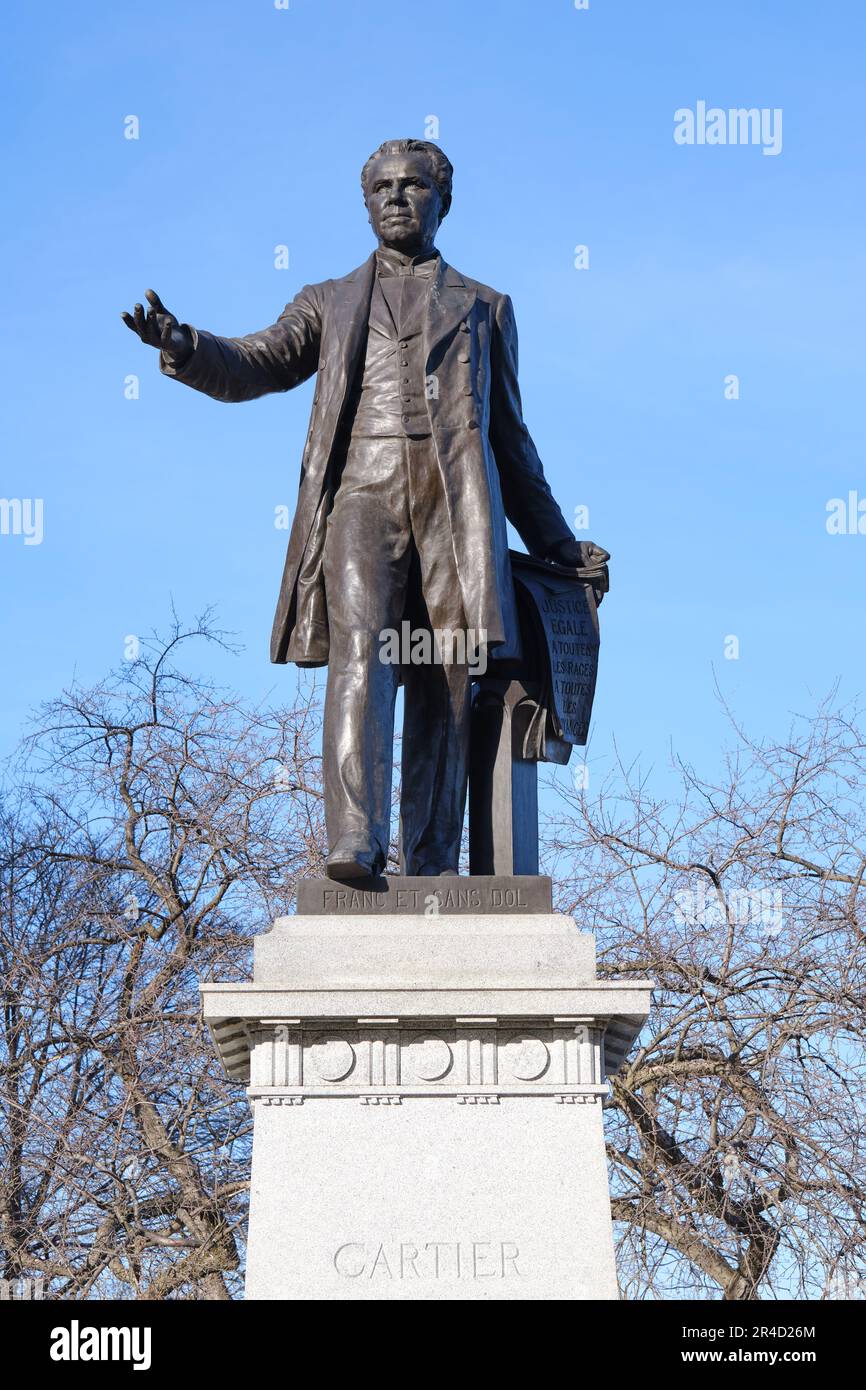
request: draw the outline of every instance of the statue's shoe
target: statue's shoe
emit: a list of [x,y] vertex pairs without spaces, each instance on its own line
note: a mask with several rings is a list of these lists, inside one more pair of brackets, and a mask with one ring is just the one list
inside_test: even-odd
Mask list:
[[372,877],[379,875],[383,870],[385,861],[384,856],[378,846],[368,841],[344,836],[330,852],[326,861],[326,873],[328,877],[339,880]]

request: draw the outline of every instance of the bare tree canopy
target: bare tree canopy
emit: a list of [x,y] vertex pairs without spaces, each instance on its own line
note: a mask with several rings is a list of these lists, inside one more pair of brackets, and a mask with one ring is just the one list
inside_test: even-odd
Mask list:
[[[199,1017],[199,980],[247,976],[251,937],[288,909],[296,879],[323,867],[317,690],[285,710],[256,710],[190,674],[196,636],[224,641],[204,617],[187,633],[179,626],[96,690],[73,689],[45,708],[5,780],[0,857],[0,960],[4,1005],[0,1046],[0,1278],[42,1278],[49,1297],[226,1299],[240,1295],[251,1123],[244,1094],[224,1078]],[[856,715],[829,707],[794,727],[784,744],[758,746],[735,728],[735,747],[715,785],[678,766],[679,799],[665,802],[622,767],[593,795],[561,790],[546,833],[548,867],[559,887],[560,907],[596,933],[603,974],[651,976],[658,982],[654,1011],[639,1046],[612,1087],[607,1126],[620,1277],[627,1298],[862,1297],[866,1286],[864,1247],[863,875],[866,870],[866,742]]]

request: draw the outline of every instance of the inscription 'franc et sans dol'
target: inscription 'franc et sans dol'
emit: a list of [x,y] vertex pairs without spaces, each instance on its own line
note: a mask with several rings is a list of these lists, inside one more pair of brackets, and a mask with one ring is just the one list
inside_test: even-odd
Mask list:
[[426,909],[446,913],[462,910],[467,912],[487,910],[528,909],[529,903],[524,888],[518,887],[491,888],[484,893],[476,887],[446,889],[438,888],[429,893],[413,888],[401,888],[393,890],[390,905],[387,893],[382,891],[337,887],[325,889],[322,895],[324,907],[330,911],[368,911],[382,910],[391,905],[398,912],[416,912]]

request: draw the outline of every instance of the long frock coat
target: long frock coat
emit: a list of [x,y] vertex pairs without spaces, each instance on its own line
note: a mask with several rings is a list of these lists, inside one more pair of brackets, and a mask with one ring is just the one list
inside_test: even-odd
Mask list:
[[[510,298],[461,274],[441,259],[429,293],[424,338],[431,429],[445,492],[453,548],[467,627],[487,637],[483,644],[498,657],[517,654],[517,619],[505,519],[510,520],[533,556],[541,557],[572,534],[547,485],[538,454],[523,420],[517,376],[518,356],[516,328]],[[194,351],[179,368],[163,357],[163,372],[219,401],[238,402],[289,389],[318,374],[302,464],[297,508],[291,531],[271,639],[271,661],[317,667],[328,662],[329,633],[322,560],[326,524],[339,474],[338,431],[365,341],[375,269],[375,254],[345,277],[305,286],[268,329],[231,339],[192,329]]]

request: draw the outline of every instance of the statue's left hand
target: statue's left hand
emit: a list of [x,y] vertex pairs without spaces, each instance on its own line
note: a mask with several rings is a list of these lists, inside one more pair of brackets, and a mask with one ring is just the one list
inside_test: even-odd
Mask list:
[[571,538],[567,538],[556,545],[548,552],[545,558],[558,564],[577,569],[600,567],[610,559],[610,553],[591,541],[581,541]]

